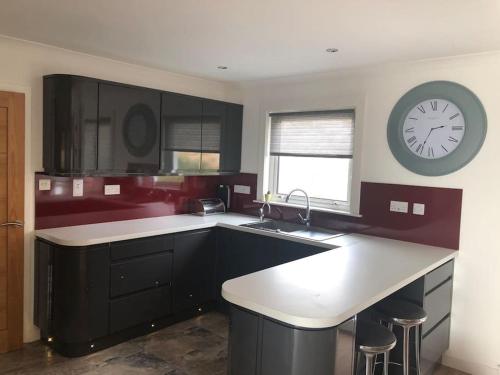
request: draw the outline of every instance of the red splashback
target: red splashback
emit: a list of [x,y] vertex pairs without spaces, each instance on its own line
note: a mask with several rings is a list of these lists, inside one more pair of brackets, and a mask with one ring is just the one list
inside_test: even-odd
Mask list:
[[[459,249],[462,194],[462,189],[441,188],[378,183],[362,182],[361,186],[360,207],[361,218],[316,211],[312,215],[312,225],[348,232],[362,233],[382,237],[454,249]],[[273,206],[271,216],[272,218],[290,221],[296,221],[297,209],[283,206]],[[409,213],[405,214],[389,211],[390,200],[409,202]],[[413,203],[425,203],[425,214],[421,216],[412,214]],[[246,213],[256,214],[258,208],[255,204],[253,208],[247,206]]]
[[[50,178],[52,186],[50,191],[35,190],[35,228],[40,229],[124,220],[181,214],[189,212],[189,200],[196,198],[208,198],[216,196],[216,189],[219,184],[227,184],[231,186],[237,184],[250,186],[251,194],[232,194],[231,205],[235,211],[240,211],[255,199],[256,194],[257,174],[242,174],[223,176],[165,176],[160,177],[146,176],[106,177],[84,177],[84,197],[72,197],[73,179],[68,177],[58,177],[36,174],[36,187],[40,178]],[[104,196],[104,185],[116,185],[120,185],[120,195]]]
[[[215,197],[216,187],[220,184],[230,185],[232,192],[235,184],[250,186],[251,191],[250,195],[231,193],[231,211],[256,215],[260,205],[253,202],[256,198],[257,174],[244,173],[236,175],[218,176],[163,177],[84,177],[84,197],[72,197],[72,178],[36,175],[37,187],[39,178],[49,178],[52,182],[52,189],[48,191],[35,191],[35,228],[39,229],[142,218],[181,214],[189,212],[189,201],[194,198]],[[455,249],[459,249],[462,189],[455,189],[363,182],[361,186],[360,208],[361,218],[315,211],[312,215],[312,225],[349,232],[363,233],[383,237]],[[297,208],[273,206],[271,217],[291,221],[296,221]],[[390,200],[409,202],[409,214],[389,212]],[[114,196],[104,196],[104,184],[120,184],[122,194]],[[413,203],[425,203],[425,216],[415,215],[411,213]]]

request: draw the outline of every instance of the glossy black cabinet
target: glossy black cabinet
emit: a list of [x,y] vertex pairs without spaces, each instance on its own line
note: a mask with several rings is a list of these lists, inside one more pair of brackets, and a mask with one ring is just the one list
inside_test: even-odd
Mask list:
[[109,175],[138,174],[151,175],[180,173],[187,175],[230,173],[239,172],[241,162],[242,106],[235,104],[94,79],[85,77],[66,75],[44,76],[44,169],[47,174],[91,174]]
[[96,81],[81,77],[66,75],[54,75],[44,77],[43,84],[43,165],[46,173],[61,173],[66,174],[91,172],[96,170],[97,166],[98,112],[98,85]]
[[241,167],[242,128],[243,118],[243,106],[238,104],[226,103],[226,118],[222,128],[220,151],[220,169],[225,172],[239,172]]
[[202,121],[203,105],[201,99],[184,95],[169,93],[162,93],[162,122],[161,159],[161,168],[164,173],[175,173],[179,171],[196,173],[200,173],[201,163],[202,131]]
[[109,280],[109,251],[107,245],[102,245],[87,247],[77,247],[55,246],[46,242],[37,240],[36,247],[35,266],[37,270],[35,284],[35,312],[36,316],[35,321],[41,329],[41,335],[55,343],[59,347],[70,347],[67,354],[72,356],[74,347],[108,335],[108,320],[104,319],[108,314]]
[[98,168],[100,172],[147,173],[156,173],[159,169],[159,146],[161,95],[159,91],[113,84],[99,83],[99,114],[98,137]]
[[210,301],[215,299],[215,274],[216,244],[215,231],[211,230],[189,232],[175,234],[173,295],[173,304],[174,312],[177,313],[187,310],[199,309],[203,302]]
[[184,95],[169,93],[163,93],[162,98],[162,145],[161,168],[164,173],[191,173],[196,174],[226,172],[239,172],[241,163],[242,112],[244,108],[240,105],[205,99]]

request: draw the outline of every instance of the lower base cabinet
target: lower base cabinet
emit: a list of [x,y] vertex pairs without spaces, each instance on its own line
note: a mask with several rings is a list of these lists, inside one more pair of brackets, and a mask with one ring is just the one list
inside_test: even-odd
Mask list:
[[228,375],[312,375],[352,374],[354,361],[355,339],[355,319],[350,319],[336,327],[324,329],[304,329],[287,325],[231,305],[228,362]]

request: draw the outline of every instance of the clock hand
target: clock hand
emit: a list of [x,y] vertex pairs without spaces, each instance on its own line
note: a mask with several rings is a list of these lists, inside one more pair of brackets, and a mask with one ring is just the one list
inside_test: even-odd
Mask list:
[[437,129],[443,128],[446,126],[444,125],[440,126],[431,128],[428,135],[423,143],[423,145],[425,145],[432,132]]

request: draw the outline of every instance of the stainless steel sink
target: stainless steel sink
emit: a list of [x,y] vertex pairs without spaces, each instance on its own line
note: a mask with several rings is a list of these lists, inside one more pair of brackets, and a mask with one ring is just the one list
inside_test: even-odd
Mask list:
[[322,241],[345,234],[340,232],[311,226],[307,227],[306,225],[281,221],[271,220],[267,220],[262,222],[258,222],[239,225],[241,226],[270,232],[279,233],[292,236],[304,238],[317,241]]

